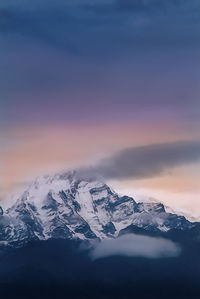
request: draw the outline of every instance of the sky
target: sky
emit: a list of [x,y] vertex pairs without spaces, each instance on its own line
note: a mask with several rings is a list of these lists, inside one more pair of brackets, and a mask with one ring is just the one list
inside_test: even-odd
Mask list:
[[90,172],[100,173],[117,191],[132,194],[144,194],[158,199],[178,210],[182,210],[200,219],[200,136],[199,132],[200,90],[200,0],[45,0],[1,0],[0,7],[0,195],[2,199],[24,185],[38,175],[79,167]]

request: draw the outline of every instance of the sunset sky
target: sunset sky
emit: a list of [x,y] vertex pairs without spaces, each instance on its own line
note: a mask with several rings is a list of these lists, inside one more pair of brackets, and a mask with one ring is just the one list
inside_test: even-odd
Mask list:
[[[200,0],[62,0],[52,1],[1,0],[0,5],[0,167],[0,196],[2,200],[28,183],[38,175],[82,167],[88,168],[92,165],[100,165],[102,160],[116,171],[109,173],[101,168],[106,180],[118,191],[130,194],[142,194],[157,198],[176,209],[200,218],[200,99]],[[134,159],[142,162],[142,172],[138,164]],[[127,162],[131,170],[125,167]],[[151,166],[152,172],[148,173]]]

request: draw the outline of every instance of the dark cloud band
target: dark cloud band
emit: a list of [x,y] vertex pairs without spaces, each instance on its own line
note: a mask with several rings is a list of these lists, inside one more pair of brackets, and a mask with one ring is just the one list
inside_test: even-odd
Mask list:
[[108,179],[125,179],[132,178],[137,179],[148,178],[152,177],[157,176],[168,170],[172,169],[174,167],[194,162],[200,160],[200,142],[187,141],[185,142],[166,143],[160,144],[156,144],[125,149],[117,153],[112,156],[101,161],[94,167],[86,169],[82,169],[79,173],[89,176],[93,175],[96,176],[101,176]]

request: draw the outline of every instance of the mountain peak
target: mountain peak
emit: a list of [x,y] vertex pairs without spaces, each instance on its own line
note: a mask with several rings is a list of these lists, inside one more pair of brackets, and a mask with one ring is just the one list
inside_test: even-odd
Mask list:
[[0,215],[1,239],[3,243],[7,242],[8,245],[19,246],[34,239],[44,240],[52,238],[74,239],[87,240],[113,238],[117,237],[121,231],[131,226],[142,228],[147,232],[151,231],[166,232],[175,229],[181,230],[190,229],[195,225],[186,220],[184,217],[173,214],[167,213],[163,204],[154,202],[136,202],[132,197],[126,196],[120,196],[107,185],[103,182],[95,179],[87,179],[78,177],[75,171],[66,173],[56,174],[52,176],[44,176],[36,179],[10,207],[4,211],[0,208]]

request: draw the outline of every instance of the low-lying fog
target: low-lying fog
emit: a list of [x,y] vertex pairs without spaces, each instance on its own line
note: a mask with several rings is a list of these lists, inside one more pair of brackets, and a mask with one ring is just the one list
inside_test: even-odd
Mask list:
[[105,240],[96,244],[93,248],[91,254],[92,259],[95,260],[104,257],[118,255],[139,257],[152,258],[174,257],[178,256],[181,250],[179,245],[169,240],[162,238],[150,237],[141,235],[131,234],[127,234],[115,239]]

